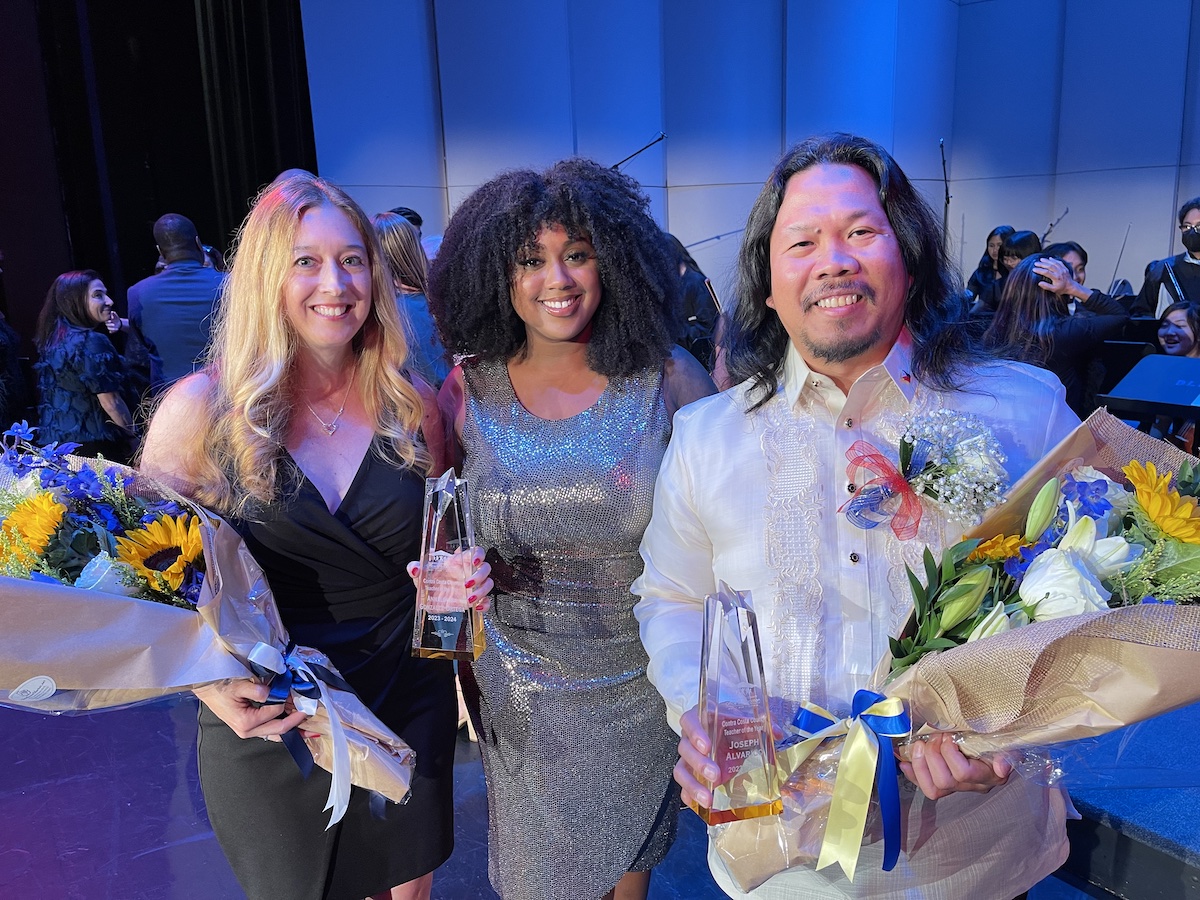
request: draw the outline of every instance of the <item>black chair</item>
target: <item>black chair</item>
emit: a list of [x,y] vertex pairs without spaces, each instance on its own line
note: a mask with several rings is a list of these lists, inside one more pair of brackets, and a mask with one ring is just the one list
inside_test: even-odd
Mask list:
[[1105,394],[1112,390],[1134,367],[1142,358],[1156,352],[1154,345],[1138,341],[1105,340],[1098,357],[1102,370],[1096,393]]
[[1143,342],[1157,345],[1157,338],[1159,327],[1159,318],[1148,316],[1134,316],[1129,319],[1123,331],[1123,337],[1125,341]]

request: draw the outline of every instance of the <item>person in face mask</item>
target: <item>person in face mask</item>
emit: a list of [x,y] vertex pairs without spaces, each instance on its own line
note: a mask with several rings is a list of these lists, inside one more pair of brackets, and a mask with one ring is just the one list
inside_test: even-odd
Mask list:
[[1178,219],[1182,242],[1186,252],[1167,259],[1154,261],[1147,265],[1143,287],[1132,305],[1131,312],[1135,315],[1145,315],[1162,316],[1168,306],[1180,302],[1200,303],[1200,195],[1186,202],[1180,209]]

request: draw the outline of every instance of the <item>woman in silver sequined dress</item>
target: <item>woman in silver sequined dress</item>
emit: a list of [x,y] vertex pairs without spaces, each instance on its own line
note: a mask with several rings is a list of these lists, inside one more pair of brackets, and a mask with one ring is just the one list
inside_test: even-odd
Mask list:
[[654,483],[676,409],[715,390],[705,370],[674,344],[677,273],[663,236],[647,212],[647,201],[630,178],[586,160],[567,160],[543,172],[512,171],[479,188],[452,217],[431,275],[431,307],[449,351],[471,357],[451,372],[440,395],[472,486],[477,541],[487,548],[497,588],[486,621],[487,649],[471,669],[479,692],[475,710],[488,789],[490,881],[505,900],[645,898],[651,869],[665,856],[674,836],[679,794],[671,779],[677,748],[661,700],[648,681],[629,586],[642,569],[638,546],[650,515]]

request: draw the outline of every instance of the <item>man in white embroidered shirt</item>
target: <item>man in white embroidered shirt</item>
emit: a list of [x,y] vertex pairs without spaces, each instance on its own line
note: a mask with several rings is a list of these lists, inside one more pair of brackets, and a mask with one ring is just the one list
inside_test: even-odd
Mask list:
[[[713,766],[696,711],[703,600],[721,580],[753,596],[773,714],[788,721],[806,699],[844,716],[905,619],[911,600],[903,564],[919,567],[922,549],[953,543],[963,532],[936,503],[926,502],[915,539],[901,541],[886,524],[866,531],[837,512],[858,488],[847,476],[847,449],[861,439],[884,451],[897,447],[903,419],[940,408],[971,414],[985,422],[1006,454],[1009,479],[1018,478],[1077,424],[1057,379],[1046,371],[982,355],[963,326],[937,219],[886,150],[860,137],[834,135],[809,140],[788,152],[768,179],[749,216],[738,267],[737,302],[727,337],[727,359],[736,387],[681,410],[658,478],[653,516],[641,547],[646,569],[631,590],[642,598],[634,609],[650,659],[648,670],[682,736],[676,774],[685,797],[709,798],[695,774]],[[881,872],[882,844],[864,846],[853,885],[835,867],[784,871],[753,892],[753,897],[799,899],[832,897],[1009,900],[1055,870],[1066,859],[1066,796],[1012,774],[1007,763],[966,759],[952,742],[937,738],[914,748],[914,762],[902,764],[903,851],[893,872]],[[743,896],[710,849],[710,869],[729,896]],[[953,819],[953,828],[929,827]]]

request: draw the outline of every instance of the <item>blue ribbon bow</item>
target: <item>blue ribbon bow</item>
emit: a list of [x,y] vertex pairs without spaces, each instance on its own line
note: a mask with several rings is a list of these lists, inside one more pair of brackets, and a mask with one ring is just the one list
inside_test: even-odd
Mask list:
[[[885,695],[869,690],[863,689],[856,692],[852,702],[851,719],[857,719],[875,735],[879,745],[876,763],[876,783],[884,834],[884,854],[882,871],[891,871],[897,864],[901,841],[899,785],[892,737],[911,734],[911,719],[906,711],[890,716],[865,713],[875,704],[887,699]],[[837,721],[810,708],[802,707],[796,714],[793,723],[796,728],[810,736],[836,725]]]
[[[293,692],[310,701],[314,712],[321,695],[320,686],[306,673],[311,672],[314,676],[332,687],[349,692],[354,691],[345,680],[328,668],[315,663],[305,663],[296,652],[298,646],[290,640],[283,653],[283,670],[278,672],[256,661],[252,656],[249,660],[250,668],[257,677],[268,681],[269,696],[261,705],[283,705]],[[307,779],[314,766],[313,757],[298,729],[293,729],[279,736],[299,769],[303,778]]]

